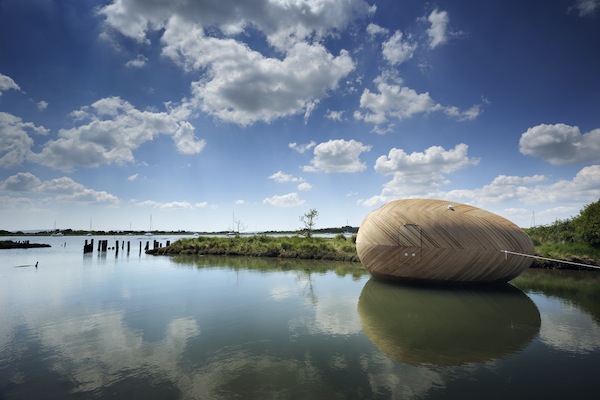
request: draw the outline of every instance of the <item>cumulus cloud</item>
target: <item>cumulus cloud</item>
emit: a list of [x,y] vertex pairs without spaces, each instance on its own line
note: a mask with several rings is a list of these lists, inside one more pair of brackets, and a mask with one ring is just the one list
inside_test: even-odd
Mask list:
[[99,191],[88,188],[68,177],[62,177],[44,181],[41,180],[36,176],[28,172],[20,172],[0,182],[0,190],[5,191],[18,192],[25,194],[33,195],[37,198],[41,197],[47,200],[65,202],[85,204],[92,204],[96,203],[110,205],[116,205],[120,202],[117,197],[105,191]]
[[448,176],[455,171],[479,164],[479,159],[468,157],[468,146],[464,144],[457,144],[454,149],[447,150],[439,146],[433,146],[422,152],[415,152],[408,154],[401,149],[392,148],[388,155],[382,155],[375,161],[375,171],[383,175],[392,176],[392,180],[384,184],[381,194],[366,200],[360,200],[359,203],[369,207],[398,198],[430,193],[440,187],[450,183]]
[[427,33],[429,37],[429,47],[432,49],[448,41],[447,34],[447,30],[449,21],[449,17],[447,11],[439,11],[435,8],[428,17],[428,20],[431,25],[427,30]]
[[41,184],[41,180],[36,176],[28,172],[20,172],[15,175],[9,177],[3,181],[0,182],[0,190],[16,192],[30,192],[36,190]]
[[41,164],[64,171],[72,171],[76,166],[93,167],[105,164],[122,164],[134,161],[133,151],[144,143],[152,140],[159,134],[171,135],[178,151],[183,154],[194,154],[202,151],[205,142],[194,137],[194,129],[189,122],[180,120],[175,112],[162,112],[142,111],[118,97],[103,98],[93,104],[74,111],[71,115],[74,119],[83,123],[73,128],[60,130],[58,139],[46,142],[40,153],[32,154],[31,158]]
[[313,187],[310,183],[306,182],[302,182],[298,184],[297,189],[300,191],[308,191],[312,190],[312,186]]
[[301,178],[292,176],[281,171],[279,171],[268,177],[270,178],[268,178],[280,183],[295,182],[302,182],[305,181]]
[[377,35],[387,35],[390,31],[386,28],[385,28],[373,23],[369,23],[366,29],[366,30],[369,35],[369,36],[373,37]]
[[46,110],[48,106],[48,102],[42,100],[37,103],[37,107],[39,111],[44,111]]
[[304,171],[315,172],[319,171],[329,173],[335,172],[340,173],[353,173],[362,171],[366,168],[366,164],[360,161],[359,157],[361,153],[370,151],[372,147],[354,140],[348,140],[338,139],[322,143],[316,146],[313,151],[314,157],[308,166],[304,166]]
[[[281,117],[300,114],[308,118],[320,100],[337,87],[339,82],[354,69],[354,63],[346,49],[335,55],[328,52],[319,39],[334,34],[354,20],[371,14],[375,9],[362,0],[350,0],[335,2],[325,0],[280,2],[271,0],[260,0],[249,2],[223,0],[208,6],[202,2],[183,0],[175,2],[150,2],[139,0],[117,0],[99,9],[107,26],[142,43],[148,42],[148,33],[162,31],[163,54],[188,71],[199,71],[203,77],[192,84],[193,98],[188,100],[192,106],[221,120],[247,126],[261,120],[268,122]],[[259,34],[281,57],[274,57],[262,48],[253,48],[254,39]]]
[[401,31],[396,31],[388,40],[382,43],[382,53],[384,58],[392,65],[399,65],[412,58],[417,47],[416,43],[412,43],[405,39]]
[[10,90],[22,91],[21,90],[18,84],[11,78],[1,73],[0,74],[0,96],[2,96],[2,92]]
[[494,179],[491,183],[475,189],[463,190],[453,190],[443,194],[457,200],[464,200],[481,205],[503,203],[510,201],[516,201],[530,205],[551,205],[559,202],[565,204],[573,204],[572,213],[578,212],[581,205],[595,201],[600,197],[600,165],[593,165],[582,168],[572,179],[561,179],[551,183],[547,177],[538,175],[529,177],[509,177],[501,176]]
[[271,197],[263,199],[263,204],[268,205],[279,207],[295,207],[303,205],[305,201],[299,198],[298,194],[294,192],[283,195],[275,195]]
[[68,177],[62,177],[42,182],[38,189],[38,191],[46,193],[52,193],[56,195],[56,199],[60,201],[64,201],[82,203],[104,203],[117,204],[119,201],[117,197],[104,191],[97,191],[90,189]]
[[297,190],[302,191],[308,191],[312,189],[312,185],[304,180],[302,177],[295,177],[289,174],[287,174],[279,170],[278,172],[268,177],[272,180],[279,183],[297,183]]
[[128,181],[132,182],[136,180],[139,176],[139,174],[135,173],[137,174],[132,175],[127,178],[128,180]]
[[342,78],[349,74],[354,68],[354,64],[348,52],[343,49],[338,56],[332,56],[321,44],[298,43],[288,50],[284,59],[268,58],[231,39],[199,38],[191,42],[184,41],[190,32],[182,30],[179,38],[173,40],[180,49],[165,48],[164,53],[176,58],[175,52],[182,55],[185,64],[195,68],[207,68],[207,78],[192,83],[192,105],[221,120],[245,126],[260,121],[269,122],[281,117],[299,114],[309,116],[321,97],[326,97],[329,91],[335,89]]
[[314,141],[310,141],[309,143],[300,145],[294,142],[288,144],[288,147],[293,150],[301,154],[311,149],[316,146],[316,142]]
[[600,161],[600,128],[595,129],[582,135],[579,127],[562,124],[546,125],[548,124],[540,124],[529,129],[521,135],[519,146],[520,151],[522,154],[541,158],[554,165],[558,165],[579,162]]
[[209,27],[219,30],[221,34],[228,36],[241,34],[249,27],[259,30],[267,37],[269,43],[279,49],[284,48],[291,41],[298,41],[313,37],[324,37],[344,27],[358,16],[367,16],[375,11],[375,7],[362,0],[331,1],[327,0],[301,1],[288,1],[260,0],[252,1],[222,0],[217,2],[211,1],[209,6],[206,1],[182,0],[174,2],[151,2],[144,0],[115,0],[99,9],[99,14],[104,16],[107,25],[124,35],[143,43],[148,41],[147,33],[165,28],[169,19],[174,16],[187,23],[194,23],[202,27]]
[[355,111],[354,115],[355,119],[364,121],[375,125],[375,133],[385,133],[395,126],[389,120],[402,120],[415,116],[413,115],[442,111],[447,115],[458,120],[470,120],[476,118],[481,111],[478,105],[473,106],[464,112],[455,106],[443,106],[435,101],[428,92],[420,93],[404,85],[403,80],[392,73],[384,73],[374,80],[377,86],[378,93],[372,92],[367,88],[363,91],[360,100],[360,110]]
[[32,154],[30,150],[34,143],[33,139],[29,135],[29,133],[44,135],[48,133],[47,129],[43,127],[34,125],[33,123],[25,122],[20,118],[8,113],[0,112],[0,168],[7,168],[21,165],[25,160],[30,158]]
[[126,67],[135,68],[143,68],[146,64],[148,60],[143,54],[138,54],[135,58],[128,61],[125,65]]
[[[551,181],[547,176],[541,175],[522,176],[498,175],[488,183],[479,187],[471,188],[444,190],[444,185],[449,182],[445,176],[451,171],[460,169],[462,165],[476,165],[476,160],[458,156],[461,152],[455,148],[453,156],[447,157],[448,165],[444,168],[439,156],[435,157],[439,160],[431,164],[440,166],[444,173],[437,177],[429,178],[431,168],[426,161],[425,153],[413,153],[412,158],[413,162],[407,162],[407,155],[380,157],[381,172],[391,174],[392,180],[384,184],[381,193],[366,199],[359,199],[357,204],[369,207],[374,207],[386,202],[400,198],[417,197],[443,199],[474,205],[500,214],[521,226],[528,226],[533,210],[540,223],[551,223],[558,219],[569,218],[578,214],[581,209],[581,204],[586,204],[596,201],[600,198],[600,165],[591,165],[583,168],[573,177]],[[394,172],[401,164],[404,172]],[[396,163],[390,162],[395,159],[406,160]],[[510,207],[515,203],[520,207]],[[555,206],[561,204],[560,208]]]

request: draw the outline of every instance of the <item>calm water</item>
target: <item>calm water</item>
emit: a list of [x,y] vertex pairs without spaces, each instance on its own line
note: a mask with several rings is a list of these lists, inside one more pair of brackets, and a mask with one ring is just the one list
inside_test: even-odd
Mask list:
[[[139,255],[139,237],[108,238],[111,247],[115,239],[132,241],[132,252],[110,250],[103,255],[82,253],[84,237],[42,237],[27,240],[53,244],[50,249],[0,250],[0,399],[68,399],[73,398],[180,399],[393,399],[530,399],[597,398],[597,378],[600,365],[600,273],[529,271],[511,284],[492,289],[443,289],[390,285],[375,281],[351,264],[203,257],[192,259]],[[162,242],[173,238],[153,237]]]

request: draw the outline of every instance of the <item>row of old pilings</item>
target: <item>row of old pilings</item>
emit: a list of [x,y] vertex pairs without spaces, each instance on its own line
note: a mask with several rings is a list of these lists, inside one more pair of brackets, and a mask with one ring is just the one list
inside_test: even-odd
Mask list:
[[[116,240],[114,247],[108,248],[108,240],[99,240],[97,252],[107,252],[107,250],[116,250],[116,254],[118,254],[120,241]],[[84,254],[88,253],[92,253],[94,248],[94,239],[92,239],[88,245],[88,241],[86,238],[83,250]],[[153,244],[153,249],[160,247],[162,247],[162,243],[161,243],[154,239]],[[146,241],[144,249],[147,252],[150,248],[150,241]],[[131,249],[131,242],[127,240],[127,254],[129,254]],[[124,239],[121,243],[121,250],[125,250],[125,242]],[[142,251],[142,240],[139,243],[139,255]],[[170,242],[168,239],[166,242],[166,246],[170,246]]]

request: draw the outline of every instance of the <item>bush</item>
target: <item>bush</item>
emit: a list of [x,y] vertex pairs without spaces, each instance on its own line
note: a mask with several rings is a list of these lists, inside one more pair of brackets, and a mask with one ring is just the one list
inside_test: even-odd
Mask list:
[[600,199],[594,203],[587,205],[580,213],[576,220],[576,231],[579,237],[585,242],[594,247],[600,247]]

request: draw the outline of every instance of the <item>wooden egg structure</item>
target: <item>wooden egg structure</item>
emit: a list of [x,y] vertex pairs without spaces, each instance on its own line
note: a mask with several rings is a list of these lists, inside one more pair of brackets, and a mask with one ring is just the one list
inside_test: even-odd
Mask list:
[[498,215],[469,205],[433,199],[404,199],[390,202],[366,216],[359,229],[356,241],[357,253],[363,265],[374,277],[393,280],[450,283],[482,283],[505,282],[516,277],[531,265],[532,258],[508,254],[502,250],[529,255],[535,254],[533,244],[529,236],[513,223]]

